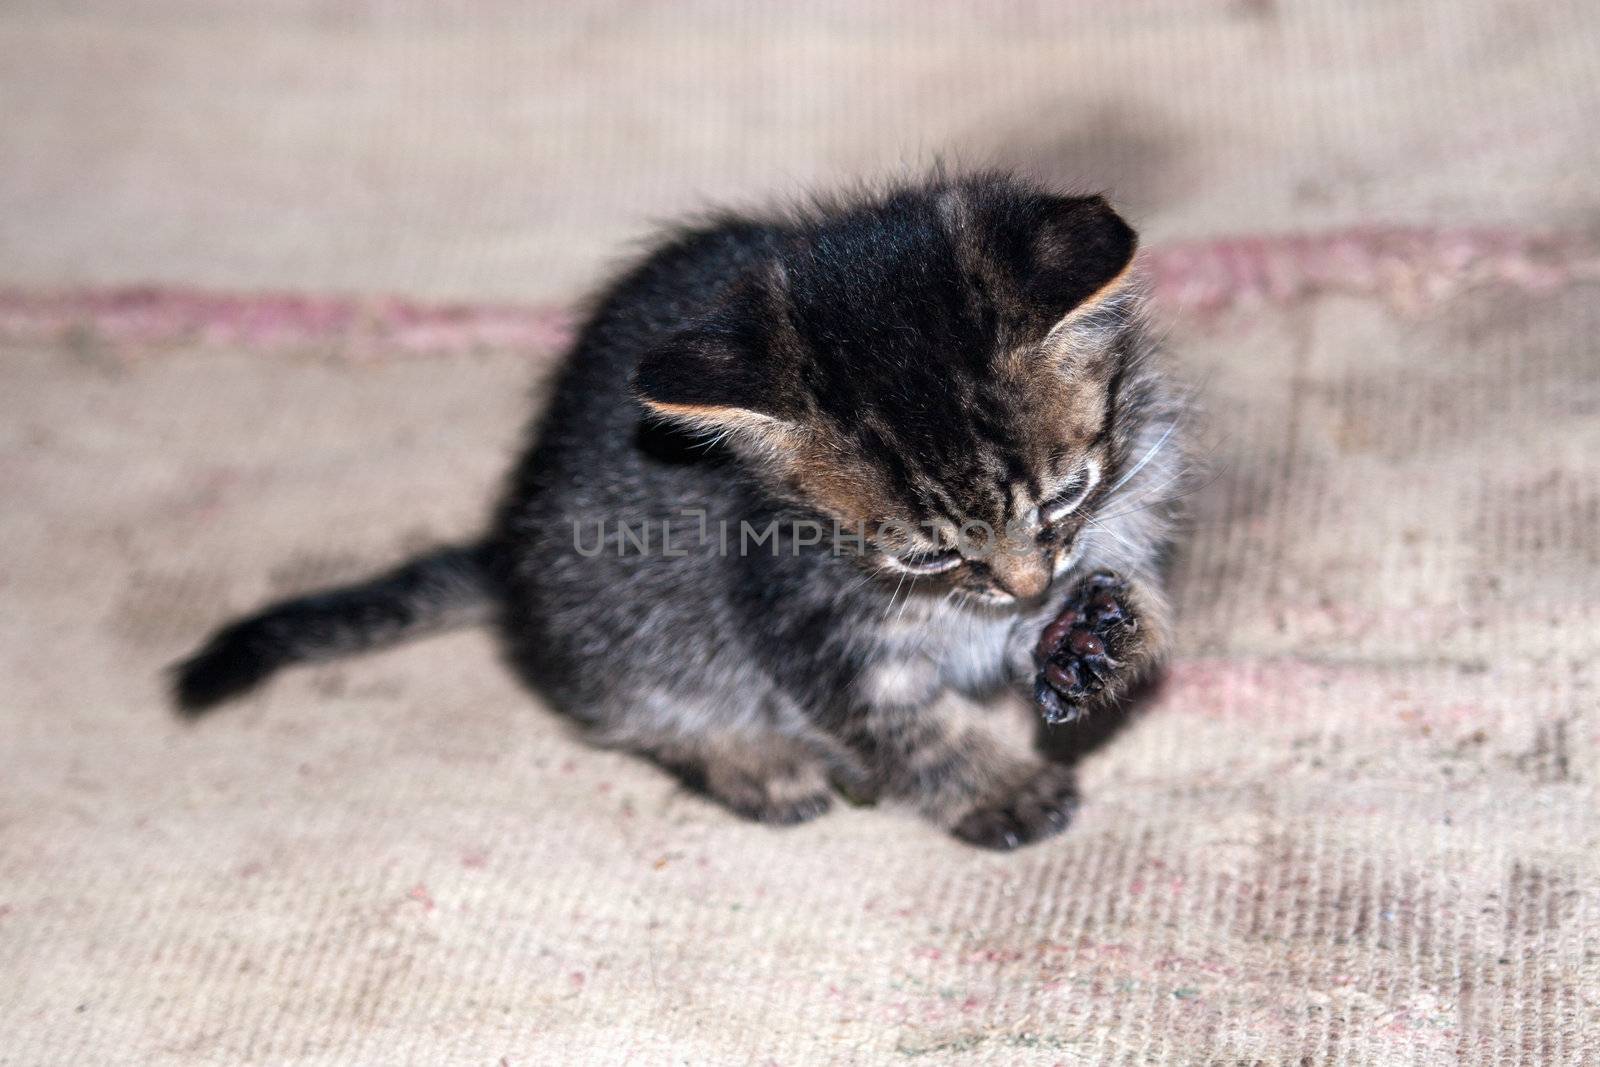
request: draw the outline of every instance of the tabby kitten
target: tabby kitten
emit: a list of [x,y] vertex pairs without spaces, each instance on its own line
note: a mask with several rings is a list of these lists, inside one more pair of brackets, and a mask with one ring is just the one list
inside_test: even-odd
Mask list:
[[[922,182],[763,219],[729,215],[674,235],[607,290],[577,339],[489,530],[478,544],[436,551],[366,583],[284,602],[225,627],[176,671],[176,700],[193,713],[244,691],[280,667],[372,648],[451,625],[494,619],[522,676],[605,743],[646,755],[742,815],[777,825],[821,815],[833,796],[905,799],[965,842],[1010,849],[1062,829],[1078,801],[1071,769],[1034,751],[1036,716],[1059,723],[1118,696],[1162,656],[1169,622],[1159,578],[1180,491],[1180,408],[1159,371],[1130,270],[1137,237],[1102,198],[1061,196],[1003,174]],[[1020,685],[1032,697],[1033,717],[1005,692]]]

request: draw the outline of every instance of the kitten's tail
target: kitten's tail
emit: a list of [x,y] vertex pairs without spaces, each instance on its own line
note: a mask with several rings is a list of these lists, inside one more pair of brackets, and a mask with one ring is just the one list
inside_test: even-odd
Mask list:
[[248,690],[282,667],[384,647],[420,635],[484,621],[493,609],[494,597],[488,575],[489,549],[483,545],[441,548],[368,581],[284,601],[232,623],[216,632],[204,646],[173,668],[173,698],[181,713],[195,715]]

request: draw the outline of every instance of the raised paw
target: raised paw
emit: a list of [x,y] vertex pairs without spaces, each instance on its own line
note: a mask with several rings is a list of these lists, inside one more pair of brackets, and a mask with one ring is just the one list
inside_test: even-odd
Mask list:
[[1085,579],[1068,598],[1060,613],[1043,630],[1035,650],[1036,675],[1034,686],[1034,698],[1046,723],[1068,723],[1082,716],[1090,702],[1115,683],[1139,648],[1139,620],[1131,605],[1126,581],[1108,572],[1098,572]]
[[1009,792],[993,798],[974,808],[954,824],[951,832],[957,838],[975,846],[999,850],[1009,850],[1044,839],[1066,829],[1080,802],[1073,776],[1067,768],[1052,764],[1041,768]]

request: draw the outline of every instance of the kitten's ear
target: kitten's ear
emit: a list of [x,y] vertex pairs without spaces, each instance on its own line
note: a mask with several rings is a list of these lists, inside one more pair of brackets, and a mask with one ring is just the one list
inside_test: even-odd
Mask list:
[[713,325],[683,330],[644,356],[631,378],[636,395],[652,411],[667,418],[699,428],[754,430],[769,434],[786,427],[762,362],[763,346],[760,341]]
[[1088,197],[1052,197],[1043,208],[1030,242],[1031,265],[1026,283],[1034,299],[1058,318],[1086,313],[1118,292],[1127,277],[1138,244],[1137,235],[1101,195]]

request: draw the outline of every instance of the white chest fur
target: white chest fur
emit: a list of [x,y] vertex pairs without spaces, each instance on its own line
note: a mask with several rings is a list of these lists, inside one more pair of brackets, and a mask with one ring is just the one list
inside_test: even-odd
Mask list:
[[927,702],[944,689],[981,690],[995,686],[1005,677],[1008,640],[1016,621],[1012,615],[969,609],[943,598],[911,599],[884,619],[870,638],[869,665],[861,679],[861,697],[875,705],[907,705]]

